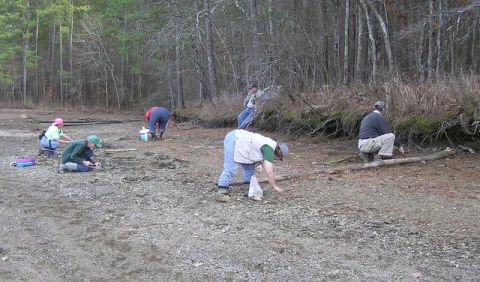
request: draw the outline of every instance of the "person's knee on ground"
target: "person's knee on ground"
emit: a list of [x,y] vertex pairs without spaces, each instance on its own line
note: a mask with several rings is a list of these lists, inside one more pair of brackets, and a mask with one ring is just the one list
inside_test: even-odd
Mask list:
[[70,171],[78,171],[78,164],[70,162],[68,162],[63,164],[61,163],[60,162],[59,168],[59,172]]

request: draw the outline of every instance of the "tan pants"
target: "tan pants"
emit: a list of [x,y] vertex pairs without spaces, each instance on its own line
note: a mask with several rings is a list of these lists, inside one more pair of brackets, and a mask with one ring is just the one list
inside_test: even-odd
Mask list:
[[363,153],[373,153],[378,151],[378,155],[385,156],[392,156],[394,143],[395,139],[395,135],[392,133],[388,133],[375,138],[365,139],[360,139],[358,143],[358,149]]

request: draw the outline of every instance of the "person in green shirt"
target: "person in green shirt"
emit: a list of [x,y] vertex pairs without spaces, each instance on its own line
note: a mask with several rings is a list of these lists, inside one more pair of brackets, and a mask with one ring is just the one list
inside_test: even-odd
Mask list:
[[74,140],[64,134],[62,128],[64,125],[64,121],[60,118],[56,118],[52,124],[40,137],[40,146],[39,155],[46,153],[47,156],[51,157],[56,156],[56,150],[59,146],[61,142],[67,144]]
[[102,148],[103,142],[95,135],[91,135],[85,140],[77,140],[72,142],[67,146],[62,155],[58,169],[59,172],[62,173],[66,171],[73,171],[86,172],[94,168],[101,168],[101,163],[92,159],[93,155],[93,150],[96,148]]

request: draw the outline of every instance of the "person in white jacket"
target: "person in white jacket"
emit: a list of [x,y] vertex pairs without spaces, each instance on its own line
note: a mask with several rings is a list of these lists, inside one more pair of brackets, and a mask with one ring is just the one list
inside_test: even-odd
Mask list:
[[282,161],[287,156],[289,151],[287,145],[283,143],[278,143],[272,139],[261,135],[257,133],[253,133],[245,130],[237,129],[230,132],[225,136],[224,143],[224,167],[218,181],[218,194],[229,194],[229,186],[236,172],[238,165],[242,166],[243,172],[243,181],[248,184],[255,171],[255,165],[258,164],[262,166],[268,179],[268,181],[277,192],[284,192],[275,182],[273,170],[273,161],[278,160]]

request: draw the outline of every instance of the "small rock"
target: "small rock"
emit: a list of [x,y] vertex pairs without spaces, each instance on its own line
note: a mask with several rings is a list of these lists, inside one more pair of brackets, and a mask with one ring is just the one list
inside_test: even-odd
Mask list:
[[233,200],[230,196],[226,195],[217,195],[215,199],[217,202],[224,203],[228,203],[233,201]]
[[413,278],[418,279],[422,277],[423,276],[420,272],[416,272],[412,274]]
[[328,277],[332,278],[336,277],[340,274],[340,270],[333,270],[335,271],[331,271],[326,274]]
[[9,257],[8,256],[4,256],[1,258],[2,261],[6,261]]

